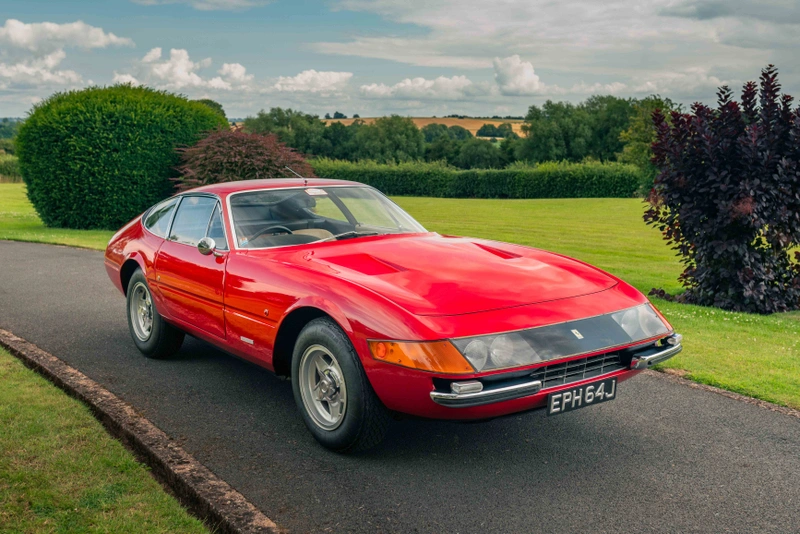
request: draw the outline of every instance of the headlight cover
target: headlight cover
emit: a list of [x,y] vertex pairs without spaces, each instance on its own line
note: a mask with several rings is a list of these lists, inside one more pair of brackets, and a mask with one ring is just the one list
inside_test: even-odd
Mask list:
[[499,369],[518,367],[580,354],[599,351],[607,348],[633,343],[668,333],[668,328],[649,304],[595,317],[508,333],[455,339],[450,341],[478,372]]

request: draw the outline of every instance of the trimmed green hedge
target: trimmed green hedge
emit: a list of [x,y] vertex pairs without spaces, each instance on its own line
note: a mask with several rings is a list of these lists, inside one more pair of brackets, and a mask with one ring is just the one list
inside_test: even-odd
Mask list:
[[201,103],[188,101],[185,97],[141,87],[119,85],[105,88],[94,87],[78,91],[58,93],[36,105],[20,128],[16,141],[21,173],[27,187],[28,196],[46,226],[85,229],[116,229],[156,202],[173,193],[179,155],[175,148],[194,144],[209,130],[227,127],[227,122],[220,114]]
[[633,165],[594,162],[582,163],[547,162],[534,166],[516,165],[508,169],[496,170],[457,170],[442,164],[414,162],[391,165],[368,162],[352,162],[323,159],[310,161],[318,177],[356,181],[370,185],[389,195],[464,198],[596,198],[609,197],[626,198],[635,196],[641,181],[641,171]]
[[0,176],[14,180],[20,178],[21,178],[18,161],[18,158],[12,155],[6,155],[0,154]]

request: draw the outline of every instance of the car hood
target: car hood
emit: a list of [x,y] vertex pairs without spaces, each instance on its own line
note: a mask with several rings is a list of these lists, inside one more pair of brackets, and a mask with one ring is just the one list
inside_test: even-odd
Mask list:
[[580,296],[605,290],[617,284],[616,279],[597,269],[575,260],[541,250],[503,243],[475,239],[443,236],[435,233],[355,239],[331,243],[303,253],[300,263],[317,270],[328,272],[374,291],[413,314],[426,316],[455,315],[500,309]]

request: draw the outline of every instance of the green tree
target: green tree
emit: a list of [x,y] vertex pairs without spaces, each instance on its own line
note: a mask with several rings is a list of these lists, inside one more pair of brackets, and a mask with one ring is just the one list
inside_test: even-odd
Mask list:
[[502,158],[500,151],[492,142],[481,139],[473,138],[462,142],[457,159],[456,164],[459,168],[466,169],[483,168],[481,169],[501,167]]
[[476,133],[476,137],[499,137],[498,130],[496,125],[490,123],[486,123],[481,126]]
[[227,120],[227,117],[224,110],[222,105],[214,100],[208,99],[193,100],[205,105],[219,113],[221,116]]
[[347,119],[347,116],[344,114],[337,111],[335,111],[333,115],[333,118],[336,119]]
[[633,112],[627,129],[621,132],[619,138],[623,146],[617,157],[619,162],[634,164],[643,170],[644,179],[641,193],[646,194],[652,187],[653,181],[658,172],[657,168],[652,162],[653,153],[651,148],[657,137],[655,126],[652,117],[655,110],[660,110],[665,116],[665,120],[669,122],[670,111],[681,111],[681,106],[668,98],[657,95],[651,95],[634,103]]
[[421,129],[426,143],[432,143],[438,139],[442,137],[451,138],[446,125],[438,123],[432,123],[428,124]]
[[293,110],[289,108],[285,109],[277,107],[271,109],[267,112],[263,110],[259,111],[255,117],[247,117],[242,125],[245,132],[265,134],[272,133],[276,134],[281,142],[305,154],[327,156],[331,149],[330,143],[325,138],[326,124],[316,116]]
[[514,137],[518,138],[519,137],[513,130],[513,126],[509,123],[504,123],[500,125],[496,129],[498,133],[497,137],[506,138],[510,137]]
[[14,139],[8,138],[0,138],[0,156],[5,154],[10,155],[14,155],[16,152],[15,146]]
[[620,133],[628,128],[636,101],[632,99],[625,99],[608,95],[604,96],[591,96],[583,105],[590,122],[592,132],[591,139],[588,149],[588,155],[602,161],[611,161],[616,159],[616,155],[622,150],[622,141],[620,141]]
[[16,136],[20,126],[21,122],[19,119],[3,118],[0,122],[0,139],[10,139]]
[[446,135],[439,137],[431,143],[426,146],[425,151],[425,160],[431,162],[436,162],[443,161],[450,165],[455,165],[460,153],[461,146],[465,141],[453,139]]
[[583,108],[567,102],[553,102],[549,100],[540,108],[534,105],[530,107],[522,128],[526,136],[517,151],[518,158],[533,162],[566,160],[573,161],[580,161],[587,156],[592,134],[587,115]]
[[613,160],[622,148],[618,135],[628,127],[633,108],[634,101],[610,96],[593,96],[585,102],[575,105],[568,102],[557,102],[547,101],[541,108],[531,105],[522,128],[527,136],[517,151],[519,158],[532,162],[555,160],[581,161],[587,157],[603,161]]
[[357,159],[368,159],[380,162],[401,162],[421,158],[424,154],[424,136],[411,119],[393,115],[392,116],[379,118],[369,125],[364,124],[358,130],[355,135]]
[[355,137],[356,133],[363,123],[359,121],[355,121],[351,125],[346,126],[340,122],[336,122],[332,123],[324,130],[323,135],[328,144],[329,148],[328,154],[314,154],[334,159],[351,160],[355,151]]
[[473,138],[472,132],[463,127],[458,125],[453,125],[448,128],[448,133],[452,139],[460,140],[464,140],[468,139]]

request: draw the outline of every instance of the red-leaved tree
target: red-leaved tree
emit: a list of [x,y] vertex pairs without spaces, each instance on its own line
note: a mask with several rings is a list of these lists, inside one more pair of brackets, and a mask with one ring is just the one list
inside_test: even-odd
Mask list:
[[269,178],[296,177],[287,167],[304,177],[314,177],[314,170],[302,155],[280,142],[276,135],[251,134],[240,131],[227,129],[215,131],[191,147],[178,149],[181,154],[180,176],[175,179],[177,191],[181,191],[209,184],[232,181]]
[[800,253],[796,252],[800,243],[800,115],[792,106],[792,97],[780,94],[776,68],[772,64],[762,71],[759,85],[752,81],[744,85],[741,104],[733,100],[729,87],[719,88],[716,110],[698,103],[693,105],[690,114],[671,112],[671,126],[660,111],[653,115],[658,137],[653,144],[653,162],[660,170],[644,217],[646,222],[657,227],[681,257],[685,269],[679,278],[686,290],[677,300],[744,312],[769,313],[800,308]]

